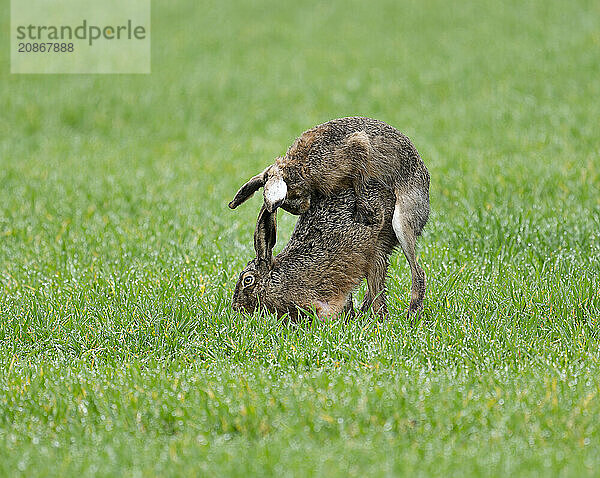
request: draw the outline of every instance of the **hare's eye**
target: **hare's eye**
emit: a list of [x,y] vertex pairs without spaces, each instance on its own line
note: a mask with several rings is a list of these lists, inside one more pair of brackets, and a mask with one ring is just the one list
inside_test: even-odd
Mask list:
[[243,279],[243,283],[244,287],[248,287],[252,285],[253,284],[255,280],[254,276],[250,275],[248,275]]

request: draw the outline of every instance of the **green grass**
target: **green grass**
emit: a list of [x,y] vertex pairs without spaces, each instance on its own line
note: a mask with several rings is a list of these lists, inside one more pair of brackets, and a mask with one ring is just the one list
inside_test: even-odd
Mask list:
[[[184,1],[153,3],[152,75],[9,76],[8,47],[1,53],[0,128],[0,476],[269,475],[594,476],[600,466],[600,149],[598,137],[600,110],[600,7],[597,2],[326,2],[303,6],[284,3],[224,2],[207,5]],[[389,122],[412,137],[431,172],[431,220],[419,245],[419,258],[429,277],[424,319],[412,327],[405,319],[411,277],[403,256],[395,254],[388,279],[390,319],[382,324],[364,316],[353,322],[283,324],[273,317],[234,315],[228,306],[238,273],[253,255],[252,233],[261,198],[257,197],[234,212],[226,207],[238,186],[282,153],[302,130],[329,119],[357,113]],[[280,212],[279,251],[291,233],[296,218]],[[3,9],[0,25],[7,32],[10,17]]]

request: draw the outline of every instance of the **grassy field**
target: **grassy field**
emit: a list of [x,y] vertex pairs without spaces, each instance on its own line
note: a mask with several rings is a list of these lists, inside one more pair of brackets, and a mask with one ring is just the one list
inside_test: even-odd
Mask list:
[[[9,75],[8,46],[2,40],[0,106],[0,476],[36,476],[244,476],[251,474],[283,476],[593,476],[600,468],[600,140],[600,5],[594,1],[483,2],[320,2],[302,6],[284,2],[195,2],[178,0],[153,3],[152,75]],[[231,212],[226,206],[240,184],[271,162],[302,130],[332,118],[357,114],[379,118],[395,126],[413,139],[431,173],[431,219],[419,246],[419,257],[429,279],[424,318],[412,327],[403,316],[409,300],[410,272],[401,253],[394,256],[388,282],[390,319],[381,323],[364,316],[351,323],[285,325],[272,316],[244,317],[228,308],[238,272],[253,255],[252,234],[260,197]],[[291,233],[296,218],[280,212],[279,251]],[[7,10],[0,15],[2,32],[10,28]]]

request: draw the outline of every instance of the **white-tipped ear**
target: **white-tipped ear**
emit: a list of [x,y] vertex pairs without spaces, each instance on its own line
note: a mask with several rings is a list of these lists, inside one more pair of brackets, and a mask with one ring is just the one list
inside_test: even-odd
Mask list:
[[264,200],[268,211],[271,212],[275,211],[285,200],[287,195],[287,185],[281,177],[273,177],[268,180],[264,186]]

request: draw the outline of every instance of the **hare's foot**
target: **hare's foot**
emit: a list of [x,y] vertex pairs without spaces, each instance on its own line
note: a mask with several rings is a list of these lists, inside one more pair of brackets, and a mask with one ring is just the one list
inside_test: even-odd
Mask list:
[[416,264],[416,271],[412,275],[411,297],[410,308],[411,311],[423,310],[423,303],[426,290],[426,275],[424,271],[419,264]]
[[410,307],[406,315],[406,319],[409,323],[412,326],[416,325],[420,322],[421,318],[423,315],[423,307],[416,309],[412,310]]
[[387,308],[387,307],[384,303],[382,306],[377,309],[376,308],[376,313],[380,321],[385,321],[389,318],[389,314]]
[[346,321],[350,321],[356,317],[356,314],[353,301],[352,294],[349,294],[348,298],[346,300],[343,311],[344,317]]
[[415,272],[412,275],[411,299],[407,316],[407,320],[409,320],[411,325],[418,323],[423,311],[423,305],[426,288],[426,275],[422,268],[417,263]]
[[361,314],[367,314],[370,310],[376,315],[379,320],[386,320],[389,316],[386,304],[385,303],[381,304],[377,304],[375,302],[371,303],[363,302],[361,309]]

